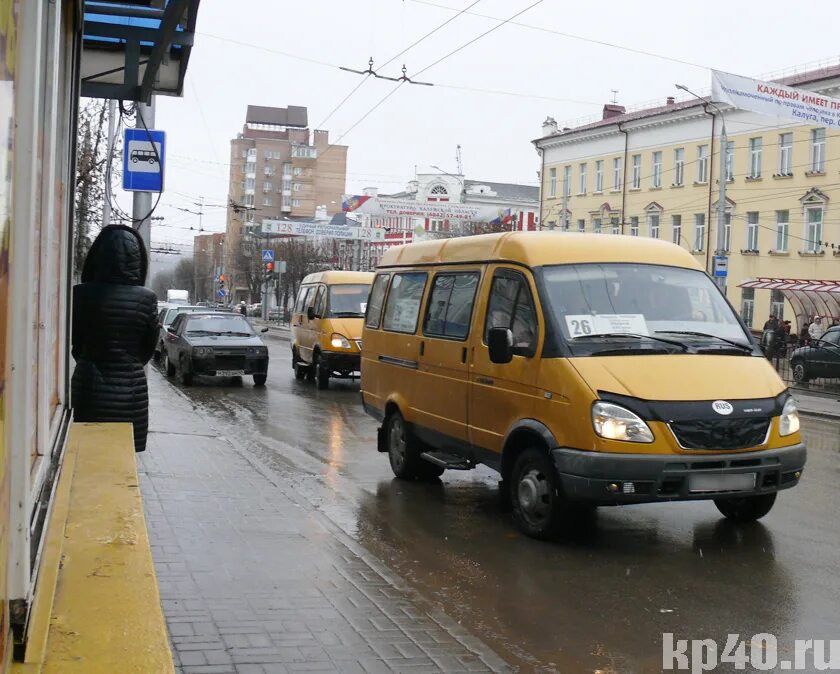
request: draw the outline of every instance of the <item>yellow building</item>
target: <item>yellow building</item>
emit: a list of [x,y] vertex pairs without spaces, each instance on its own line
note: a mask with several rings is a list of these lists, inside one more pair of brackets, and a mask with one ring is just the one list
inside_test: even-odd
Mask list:
[[[543,137],[533,141],[541,156],[542,176],[540,228],[664,238],[689,249],[710,272],[716,245],[721,112],[696,98],[679,103],[669,96],[664,105],[632,112],[613,104],[604,106],[602,119],[581,126],[560,129],[550,117],[543,125]],[[771,312],[800,323],[819,309],[787,304],[781,290],[738,288],[743,281],[756,278],[824,280],[840,278],[840,133],[820,127],[781,124],[778,120],[720,104],[728,132],[725,236],[729,253],[726,295],[749,325],[760,328]],[[840,65],[780,79],[781,83],[837,97],[840,90]]]

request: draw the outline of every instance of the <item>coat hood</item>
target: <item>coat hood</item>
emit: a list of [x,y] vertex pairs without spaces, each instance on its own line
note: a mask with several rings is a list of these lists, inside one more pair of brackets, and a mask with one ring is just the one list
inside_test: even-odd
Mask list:
[[137,231],[124,225],[111,225],[102,229],[92,245],[85,260],[82,273],[82,282],[93,282],[143,286],[145,282],[148,266],[147,253],[142,239]]

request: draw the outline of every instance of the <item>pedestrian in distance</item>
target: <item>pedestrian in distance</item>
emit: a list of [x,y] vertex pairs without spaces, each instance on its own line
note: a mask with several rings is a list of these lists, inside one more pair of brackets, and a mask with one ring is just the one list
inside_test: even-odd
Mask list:
[[823,328],[821,316],[815,315],[813,321],[809,327],[809,336],[812,343],[813,344],[819,340],[825,332]]
[[239,305],[238,307],[238,311],[241,315],[246,316],[247,316],[247,306],[243,300]]
[[73,287],[72,340],[72,355],[76,362],[71,388],[75,421],[84,422],[129,422],[133,424],[134,446],[137,452],[145,451],[148,427],[148,389],[144,367],[152,357],[159,332],[156,294],[144,286],[148,268],[148,258],[144,243],[136,230],[122,225],[112,225],[104,228],[94,241],[85,260],[80,284]]

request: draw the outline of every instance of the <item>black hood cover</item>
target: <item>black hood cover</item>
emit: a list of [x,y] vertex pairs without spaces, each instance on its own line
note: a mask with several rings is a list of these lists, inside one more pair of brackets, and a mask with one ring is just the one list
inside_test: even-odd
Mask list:
[[145,246],[138,232],[130,227],[119,225],[111,225],[102,229],[93,243],[85,261],[82,273],[82,283],[92,282],[142,286],[145,282],[148,266],[148,260]]

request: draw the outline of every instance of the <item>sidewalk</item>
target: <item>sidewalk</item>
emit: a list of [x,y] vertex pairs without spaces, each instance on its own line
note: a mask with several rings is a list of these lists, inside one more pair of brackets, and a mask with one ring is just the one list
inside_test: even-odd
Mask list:
[[820,418],[829,419],[840,419],[840,401],[836,395],[828,395],[812,394],[796,389],[791,389],[799,409],[803,414]]
[[275,338],[287,341],[290,341],[290,328],[288,324],[279,324],[276,322],[264,321],[259,318],[250,318],[249,320],[254,326],[267,327],[269,328],[269,335]]
[[154,371],[150,373],[151,423],[148,451],[138,456],[140,479],[162,603],[173,646],[176,667],[186,674],[302,672],[481,672],[510,670],[491,650],[444,615],[436,612],[293,490],[285,477],[265,470],[214,430],[211,421],[194,410],[189,400]]

